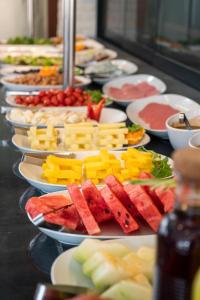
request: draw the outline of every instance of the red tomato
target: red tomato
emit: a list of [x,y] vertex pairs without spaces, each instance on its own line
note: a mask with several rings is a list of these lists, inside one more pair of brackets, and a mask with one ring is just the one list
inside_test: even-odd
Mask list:
[[62,103],[65,97],[64,93],[63,92],[59,92],[57,95],[57,99],[59,103]]
[[47,96],[45,100],[44,98],[43,105],[45,106],[49,106],[50,104],[50,100]]
[[68,97],[64,99],[64,102],[65,106],[72,106],[72,102],[71,97]]
[[39,96],[35,96],[33,102],[33,104],[38,105],[40,102],[40,97]]
[[79,94],[83,94],[84,90],[83,92],[83,89],[79,88],[75,88],[75,92]]
[[46,91],[43,90],[39,92],[39,96],[44,97],[42,96],[46,96]]
[[58,105],[58,101],[56,96],[53,96],[51,99],[51,103],[53,106],[57,106]]
[[45,96],[44,95],[41,99],[41,101],[44,105],[44,101],[45,103],[47,99],[49,102],[49,97]]
[[71,95],[74,91],[74,88],[70,86],[66,88],[65,92],[67,95]]
[[19,97],[15,99],[15,102],[18,104],[22,104],[23,102],[21,98]]

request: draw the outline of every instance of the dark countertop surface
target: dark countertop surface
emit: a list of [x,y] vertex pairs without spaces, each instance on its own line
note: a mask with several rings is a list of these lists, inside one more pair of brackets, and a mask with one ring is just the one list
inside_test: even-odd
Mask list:
[[[38,282],[50,282],[49,275],[44,273],[38,269],[32,259],[35,255],[38,264],[43,264],[44,259],[48,260],[44,264],[49,264],[48,268],[41,268],[48,270],[53,259],[57,255],[53,247],[55,247],[54,242],[49,239],[45,247],[40,247],[39,252],[35,251],[31,257],[28,248],[31,240],[38,234],[38,230],[29,222],[26,216],[19,206],[19,202],[20,198],[24,192],[29,186],[25,181],[13,174],[13,164],[22,157],[19,152],[10,145],[10,141],[12,134],[11,127],[6,124],[3,115],[0,115],[0,193],[1,197],[0,204],[0,300],[29,300],[33,299],[34,290]],[[134,62],[140,67],[138,73],[143,74],[152,74],[162,79],[168,86],[167,92],[180,94],[188,97],[196,101],[200,100],[200,92],[169,76],[140,60],[129,55],[124,52],[119,51],[119,57],[125,58]],[[148,147],[166,155],[171,155],[172,149],[168,141],[152,137],[152,140]],[[47,239],[43,236],[39,236],[36,240],[35,244],[41,243]],[[1,91],[1,105],[5,105],[3,91]],[[32,241],[32,248],[34,243]]]

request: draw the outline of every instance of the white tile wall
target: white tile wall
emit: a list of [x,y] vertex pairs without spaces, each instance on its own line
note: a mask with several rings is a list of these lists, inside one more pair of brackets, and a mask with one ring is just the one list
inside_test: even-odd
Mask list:
[[[77,33],[82,34],[84,34],[90,36],[95,36],[96,34],[96,19],[97,21],[96,9],[97,1],[95,0],[77,0]],[[57,33],[58,31],[58,35],[62,35],[63,30],[62,17],[62,0],[59,0],[59,7],[58,28]]]

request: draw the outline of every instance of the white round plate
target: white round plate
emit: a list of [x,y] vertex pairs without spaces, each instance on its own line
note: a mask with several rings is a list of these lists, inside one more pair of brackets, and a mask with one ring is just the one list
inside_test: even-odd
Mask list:
[[96,50],[91,50],[84,54],[80,55],[76,55],[76,59],[75,61],[77,66],[79,65],[83,67],[87,67],[90,64],[97,61],[100,54],[104,56],[102,57],[106,57],[100,60],[102,61],[115,59],[117,56],[117,52],[109,49],[94,49]]
[[[168,139],[167,129],[165,130],[154,130],[150,128],[148,124],[144,122],[140,117],[139,119],[139,112],[144,109],[144,107],[150,103],[157,103],[169,105],[174,108],[182,112],[186,112],[190,110],[199,109],[199,104],[192,100],[186,97],[180,95],[172,94],[167,94],[163,95],[159,95],[150,97],[147,99],[140,99],[139,101],[135,101],[128,106],[126,110],[127,115],[131,122],[138,124],[139,124],[144,128],[150,133],[154,135],[164,139]],[[157,117],[161,118],[163,114],[161,114]]]
[[88,66],[85,71],[85,74],[90,75],[91,73],[95,74],[96,73],[96,76],[93,77],[93,81],[100,84],[104,84],[113,79],[117,77],[120,77],[130,75],[136,73],[138,69],[138,66],[135,64],[129,61],[121,59],[114,59],[116,60],[111,60],[110,63],[118,68],[118,70],[123,72],[123,75],[116,75],[111,73],[110,76],[111,77],[104,78],[98,77],[98,74],[95,70],[100,67],[100,66],[105,64],[105,62],[96,62]]
[[[16,148],[17,147],[22,153],[27,153],[42,154],[46,154],[46,155],[58,153],[61,154],[70,153],[72,153],[68,151],[68,153],[66,150],[58,149],[54,151],[35,150],[30,148],[30,144],[26,135],[15,134],[12,138],[12,142]],[[139,143],[134,145],[130,145],[130,147],[134,148],[141,147],[146,145],[150,142],[150,138],[148,134],[145,134],[143,138]],[[122,148],[125,150],[127,147]],[[60,130],[62,130],[61,128]]]
[[[102,109],[100,120],[100,123],[120,123],[126,121],[127,117],[126,113],[120,110],[106,107]],[[86,106],[83,106],[79,107],[54,107],[42,108],[42,111],[70,111],[87,114],[87,108]],[[13,120],[10,115],[11,109],[6,115],[6,120],[16,127],[27,128],[28,128],[34,125],[32,124],[17,122],[17,120]],[[43,124],[38,124],[39,129],[40,128],[45,127],[47,126]],[[55,126],[58,127],[62,127],[65,125],[63,124],[58,125],[60,126]]]
[[[52,184],[47,182],[47,180],[43,179],[42,176],[43,171],[41,166],[44,160],[44,159],[39,157],[35,158],[36,157],[30,157],[29,155],[25,155],[22,160],[22,161],[19,165],[19,172],[24,179],[29,182],[29,184],[45,193],[49,193],[54,192],[66,190],[66,185],[62,184]],[[96,155],[100,152],[98,151],[84,151],[80,152],[66,152],[65,155],[72,153],[76,154],[76,158],[78,159],[82,159],[89,156]],[[117,158],[120,158],[121,153],[122,153],[126,150],[122,149],[124,150],[116,151],[109,151],[109,152],[114,154]],[[173,166],[173,162],[169,157],[169,163],[171,167]],[[166,156],[161,156],[164,157]]]
[[[150,84],[156,88],[160,93],[161,94],[165,92],[167,87],[166,88],[166,84],[161,80],[151,75],[141,74],[137,75],[134,75],[120,78],[113,80],[109,82],[103,86],[103,93],[108,97],[112,99],[118,104],[124,106],[126,106],[136,101],[140,101],[140,99],[121,100],[115,99],[110,95],[109,91],[110,87],[112,87],[121,88],[124,84],[128,83],[129,84],[138,84],[142,82],[146,82]],[[145,97],[148,98],[150,97]]]
[[[14,79],[24,75],[8,75],[10,76],[3,77],[1,80],[1,82],[7,90],[14,91],[21,91],[28,92],[44,90],[53,89],[62,89],[63,87],[63,85],[35,85],[19,84],[11,83],[6,80],[9,79]],[[75,76],[75,80],[76,78],[80,82],[74,85],[77,87],[81,87],[89,85],[91,82],[91,80],[89,78],[81,76]]]
[[[37,70],[41,69],[41,67],[27,66],[5,66],[7,67],[2,67],[0,70],[0,74],[3,76],[7,76],[13,74],[13,76],[15,72],[23,72],[23,71],[27,72],[31,70]],[[15,75],[17,75],[16,73]]]
[[[57,257],[53,264],[51,268],[51,280],[53,284],[62,285],[78,286],[81,287],[92,288],[93,286],[91,281],[83,274],[81,265],[73,259],[73,254],[75,250],[74,248],[64,252]],[[155,247],[156,243],[156,238],[153,234],[149,236],[139,236],[141,237],[136,236],[129,239],[119,239],[116,243],[120,243],[130,248],[130,250],[137,251],[139,248],[144,246],[149,247]],[[110,243],[116,242],[111,240],[109,242]]]

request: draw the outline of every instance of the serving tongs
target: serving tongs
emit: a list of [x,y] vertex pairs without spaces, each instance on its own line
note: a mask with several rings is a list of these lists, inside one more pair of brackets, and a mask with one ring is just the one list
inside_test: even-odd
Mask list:
[[45,213],[41,213],[36,216],[35,218],[31,218],[32,221],[35,226],[40,226],[44,224],[46,222],[45,217],[46,216],[52,213],[58,212],[59,211],[65,208],[67,208],[73,205],[72,203],[70,204],[68,204],[64,206],[54,209],[51,210]]
[[186,128],[186,129],[191,130],[192,130],[192,127],[190,123],[185,114],[186,113],[179,113],[179,123],[181,124],[185,124]]

